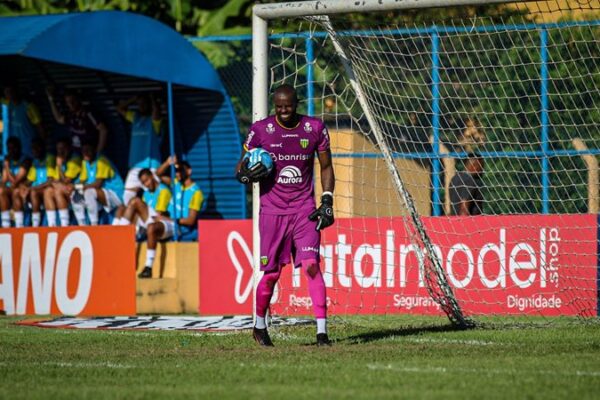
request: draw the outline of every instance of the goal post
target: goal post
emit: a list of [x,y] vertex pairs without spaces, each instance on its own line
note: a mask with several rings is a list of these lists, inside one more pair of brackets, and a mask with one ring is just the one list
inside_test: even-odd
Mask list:
[[[331,0],[262,4],[253,7],[253,122],[268,116],[270,88],[283,83],[299,84],[311,94],[307,100],[333,132],[334,164],[340,175],[342,197],[336,195],[336,225],[325,232],[321,252],[326,283],[334,292],[334,309],[341,314],[404,312],[447,315],[452,324],[470,326],[472,316],[489,315],[590,317],[598,315],[598,221],[586,204],[598,204],[597,163],[589,162],[600,156],[600,95],[597,84],[600,73],[600,56],[594,49],[600,45],[600,2],[596,0],[547,0],[543,1],[469,0]],[[468,179],[470,172],[463,170],[470,159],[480,160],[484,167],[483,178],[474,175],[485,198],[481,216],[457,216],[453,198],[461,189],[452,178]],[[253,188],[255,288],[260,276],[258,220],[259,200],[258,187]],[[282,287],[289,303],[275,311],[311,314],[297,297],[293,288]],[[283,20],[297,32],[269,37],[269,23]],[[290,285],[299,287],[300,278],[295,272]],[[460,166],[456,175],[448,166]]]

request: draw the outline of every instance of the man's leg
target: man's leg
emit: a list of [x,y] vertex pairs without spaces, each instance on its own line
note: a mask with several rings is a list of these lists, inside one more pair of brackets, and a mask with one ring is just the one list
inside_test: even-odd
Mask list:
[[317,323],[317,335],[322,334],[327,334],[327,314],[326,291],[326,287],[319,264],[314,260],[308,260],[302,263],[302,268],[308,281],[309,294],[311,298],[313,306],[313,309]]
[[20,228],[24,226],[24,211],[23,213],[24,199],[27,194],[26,188],[22,187],[16,187],[12,192],[12,202],[13,214],[15,225],[15,227]]
[[32,227],[39,227],[41,223],[41,207],[43,203],[43,189],[32,188],[30,194],[30,200],[32,208]]
[[135,223],[138,218],[149,225],[153,221],[148,221],[149,216],[148,207],[140,198],[136,197],[130,201],[125,210],[122,217],[124,219],[131,223]]
[[44,207],[46,211],[46,215],[47,221],[49,227],[53,227],[57,226],[56,211],[56,202],[55,197],[56,195],[54,187],[47,187],[43,193],[43,197]]
[[91,188],[87,188],[84,192],[85,207],[88,213],[88,217],[90,221],[90,225],[94,226],[98,225],[99,216],[98,203],[99,202],[106,206],[106,198],[103,191],[101,189]]
[[12,192],[10,188],[4,186],[0,186],[0,212],[1,224],[3,228],[10,228],[10,211]]
[[[65,185],[61,184],[54,189],[55,194],[56,208],[57,206],[61,226],[69,226],[70,222],[69,210],[70,196],[68,189]],[[79,225],[85,225],[85,209],[83,204],[73,204],[73,210],[76,216]]]
[[139,179],[139,174],[140,168],[132,168],[128,173],[125,182],[125,189],[123,195],[123,202],[124,206],[128,206],[131,200],[137,197],[138,190],[142,189],[142,185]]
[[160,222],[153,222],[147,226],[147,241],[146,260],[146,264],[143,270],[139,275],[139,278],[152,278],[152,268],[156,253],[158,241],[163,238],[172,236],[172,221],[167,221],[163,222],[159,221]]
[[269,307],[272,296],[273,295],[275,286],[279,279],[281,274],[282,265],[277,270],[265,272],[258,285],[256,291],[256,322],[255,327],[259,329],[266,329],[266,313]]

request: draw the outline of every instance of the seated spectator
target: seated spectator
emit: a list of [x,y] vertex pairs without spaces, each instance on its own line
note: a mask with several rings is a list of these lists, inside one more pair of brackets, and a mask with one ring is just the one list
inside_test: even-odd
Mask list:
[[[147,225],[147,241],[146,264],[143,270],[139,275],[140,278],[150,278],[152,275],[152,268],[155,256],[157,244],[159,240],[167,239],[173,237],[177,228],[178,236],[187,234],[197,228],[197,218],[202,206],[204,200],[202,191],[198,187],[191,178],[192,171],[189,163],[184,161],[176,162],[176,179],[174,183],[173,190],[174,195],[171,199],[168,210],[169,217],[158,214],[154,219],[157,221]],[[170,178],[162,175],[168,168],[175,158],[170,158],[157,169],[157,173],[165,183],[170,183]]]
[[41,207],[43,203],[44,190],[52,184],[53,170],[56,168],[54,156],[46,153],[45,142],[40,138],[35,138],[31,146],[33,158],[31,166],[26,176],[26,181],[18,188],[19,195],[13,197],[13,214],[15,217],[15,225],[20,228],[23,217],[22,217],[24,206],[29,203],[32,209],[31,224],[34,227],[39,227],[41,222]]
[[69,208],[71,195],[73,191],[75,183],[79,183],[79,177],[81,170],[82,162],[81,158],[78,154],[74,154],[71,149],[71,140],[68,138],[60,138],[56,144],[56,151],[55,168],[49,172],[53,182],[44,189],[44,207],[46,211],[47,223],[49,227],[53,227],[57,226],[56,212],[58,209],[58,214],[61,226],[68,226],[70,221]]
[[482,184],[481,181],[481,176],[483,172],[483,158],[473,152],[465,162],[465,171],[458,172],[451,180],[449,187],[451,206],[451,211],[452,215],[459,215],[463,216],[474,215],[478,215],[482,214],[483,208],[483,197],[481,191]]
[[46,132],[42,124],[41,115],[36,105],[21,98],[19,91],[15,85],[11,84],[4,87],[4,96],[0,101],[8,107],[9,117],[7,126],[10,137],[15,137],[20,140],[23,154],[27,156],[32,156],[31,144],[35,137],[45,138]]
[[124,189],[123,182],[115,167],[105,156],[97,156],[96,149],[96,143],[92,141],[85,141],[82,145],[82,152],[83,160],[82,169],[79,177],[80,183],[76,184],[73,193],[71,197],[73,210],[79,225],[87,225],[86,216],[86,211],[91,225],[97,225],[99,218],[99,205],[103,206],[108,214],[122,204],[121,197]]
[[97,143],[94,151],[98,156],[104,149],[107,141],[108,131],[106,125],[98,119],[96,115],[85,108],[76,92],[67,89],[64,93],[64,101],[66,105],[66,111],[62,112],[55,102],[55,89],[52,87],[47,87],[47,93],[52,112],[56,122],[62,125],[66,125],[71,135],[72,143],[72,149],[81,154],[83,141],[91,141]]
[[[136,197],[138,191],[144,188],[139,178],[139,173],[141,169],[148,168],[153,172],[160,166],[161,118],[160,108],[153,96],[143,94],[118,104],[117,110],[127,121],[131,123],[131,136],[129,152],[129,171],[126,178],[125,185],[125,191],[123,197],[124,205],[128,205],[131,199]],[[133,103],[137,103],[137,111],[127,110]]]
[[127,207],[121,206],[117,213],[117,215],[113,221],[113,225],[127,225],[133,223],[146,230],[149,224],[155,221],[157,215],[167,215],[168,207],[172,196],[169,187],[161,182],[157,181],[153,172],[146,167],[139,172],[139,179],[146,190],[141,198],[135,197],[130,201]]
[[[10,212],[11,206],[15,200],[19,201],[21,188],[26,182],[27,173],[31,165],[31,159],[22,154],[20,140],[14,136],[7,139],[7,153],[3,163],[2,176],[0,183],[0,218],[2,227],[7,228],[11,226],[10,217]],[[15,222],[15,226],[22,227],[23,225],[24,213],[21,211],[14,214]]]

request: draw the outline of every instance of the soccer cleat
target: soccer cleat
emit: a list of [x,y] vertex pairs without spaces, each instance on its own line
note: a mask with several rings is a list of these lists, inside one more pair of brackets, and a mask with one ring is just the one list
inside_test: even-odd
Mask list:
[[152,276],[152,269],[149,267],[144,267],[144,268],[140,274],[139,273],[138,278],[151,278]]
[[274,347],[269,335],[267,329],[259,329],[255,327],[253,329],[253,336],[255,340],[260,346],[269,347]]
[[317,341],[317,346],[321,347],[322,346],[332,346],[332,343],[328,337],[329,336],[325,333],[318,333],[316,337]]

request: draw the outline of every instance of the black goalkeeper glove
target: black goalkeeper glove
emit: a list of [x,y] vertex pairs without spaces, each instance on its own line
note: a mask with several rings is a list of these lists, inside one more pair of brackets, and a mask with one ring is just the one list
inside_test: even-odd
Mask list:
[[326,228],[330,226],[334,223],[333,202],[333,195],[329,192],[325,192],[321,197],[321,206],[308,216],[309,220],[314,221],[318,221],[316,228],[317,231]]
[[248,168],[249,160],[245,160],[242,164],[240,169],[236,175],[236,179],[241,183],[245,184],[249,183],[258,182],[268,176],[269,172],[267,168],[261,163],[255,164],[252,168]]

